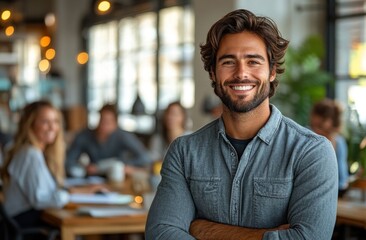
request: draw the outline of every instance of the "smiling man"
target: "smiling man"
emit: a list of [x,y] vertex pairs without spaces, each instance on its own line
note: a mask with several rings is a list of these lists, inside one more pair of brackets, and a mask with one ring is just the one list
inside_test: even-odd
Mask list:
[[327,240],[331,239],[336,217],[337,199],[337,166],[335,154],[331,143],[325,138],[316,134],[285,117],[269,100],[274,94],[278,84],[277,75],[285,72],[282,63],[289,42],[282,37],[275,24],[270,18],[259,17],[246,10],[235,10],[225,16],[213,25],[208,33],[206,43],[201,46],[201,54],[205,69],[209,74],[215,92],[224,104],[222,116],[194,133],[176,139],[171,145],[165,158],[161,173],[162,179],[149,213],[146,230],[146,239],[206,239],[282,239],[295,240],[307,239]]

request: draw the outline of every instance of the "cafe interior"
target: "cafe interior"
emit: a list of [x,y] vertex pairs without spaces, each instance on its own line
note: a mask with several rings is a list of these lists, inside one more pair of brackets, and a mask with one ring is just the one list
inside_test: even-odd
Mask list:
[[[363,239],[366,234],[366,183],[362,183],[366,160],[366,0],[255,0],[26,0],[0,0],[0,133],[11,137],[16,131],[21,109],[27,104],[40,99],[47,99],[63,112],[66,144],[70,144],[80,129],[97,127],[100,118],[99,110],[106,103],[116,103],[118,114],[118,126],[122,129],[135,134],[148,150],[151,138],[158,130],[162,114],[170,103],[178,101],[188,112],[187,129],[192,133],[214,119],[210,109],[218,102],[200,57],[199,46],[205,41],[207,32],[212,24],[228,12],[240,8],[248,9],[254,13],[269,17],[275,21],[283,37],[290,40],[289,50],[285,57],[286,71],[280,78],[279,88],[271,100],[283,113],[308,128],[311,105],[324,98],[334,99],[340,103],[343,109],[341,133],[347,141],[350,182],[348,193],[339,200],[336,224],[333,239]],[[103,218],[76,214],[76,204],[60,209],[48,209],[45,218],[58,229],[58,239],[143,239],[147,212],[139,211],[147,208],[152,197],[151,193],[136,192],[123,184],[113,184],[113,189],[134,194],[131,202],[138,211],[131,214],[124,212],[117,216]],[[144,178],[142,173],[130,181]],[[114,213],[120,210],[110,209]]]

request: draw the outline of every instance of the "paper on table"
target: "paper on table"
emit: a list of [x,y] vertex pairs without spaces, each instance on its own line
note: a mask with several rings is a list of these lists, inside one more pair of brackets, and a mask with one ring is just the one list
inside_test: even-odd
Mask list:
[[89,176],[91,177],[83,178],[69,178],[65,179],[64,184],[65,187],[69,187],[86,185],[95,184],[100,184],[105,183],[105,179],[101,177],[97,176]]
[[79,194],[81,193],[70,194],[70,200],[68,201],[75,203],[83,203],[104,204],[127,204],[133,201],[133,196],[131,195],[115,193],[116,192],[109,192],[111,193],[97,194]]
[[82,207],[77,210],[78,215],[79,214],[86,214],[95,217],[109,217],[120,216],[137,215],[141,214],[145,212],[143,209],[136,209],[129,207]]

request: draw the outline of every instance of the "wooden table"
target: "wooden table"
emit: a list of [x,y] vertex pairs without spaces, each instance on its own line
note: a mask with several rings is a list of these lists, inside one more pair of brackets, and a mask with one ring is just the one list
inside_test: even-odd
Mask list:
[[77,235],[105,234],[122,233],[142,233],[145,231],[145,227],[147,215],[147,213],[143,214],[136,215],[130,216],[122,216],[102,218],[96,218],[89,216],[85,216],[77,215],[75,209],[52,209],[44,212],[43,219],[50,224],[55,226],[60,227],[61,235],[61,240],[75,240]]
[[337,224],[342,224],[359,227],[366,229],[366,203],[354,201],[352,200],[340,200],[338,201],[337,214]]
[[[138,233],[144,233],[147,216],[147,212],[143,212],[136,215],[98,218],[90,216],[77,214],[77,208],[80,207],[85,206],[85,204],[78,204],[72,203],[67,205],[64,209],[49,209],[44,211],[43,216],[44,221],[52,225],[60,228],[61,234],[61,240],[75,240],[77,235],[115,234]],[[131,179],[127,179],[122,183],[108,183],[109,189],[126,194],[132,194],[133,192],[131,188],[132,183]]]

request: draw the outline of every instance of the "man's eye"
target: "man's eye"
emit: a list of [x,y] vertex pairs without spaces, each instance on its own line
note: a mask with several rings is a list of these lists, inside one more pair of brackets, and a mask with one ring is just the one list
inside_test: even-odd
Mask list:
[[225,61],[221,64],[226,65],[233,65],[236,63],[233,61]]
[[250,65],[256,65],[260,63],[258,61],[254,61],[252,60],[248,62]]

